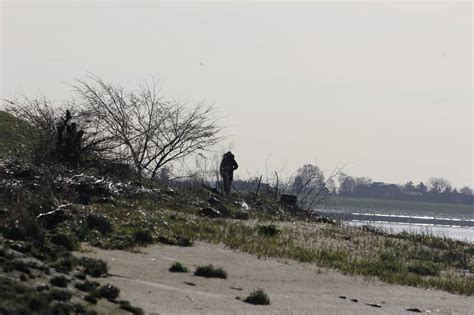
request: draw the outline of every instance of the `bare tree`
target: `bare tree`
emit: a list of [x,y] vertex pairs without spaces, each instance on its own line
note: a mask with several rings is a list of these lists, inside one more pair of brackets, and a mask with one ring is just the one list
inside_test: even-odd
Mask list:
[[160,96],[158,86],[156,82],[140,85],[137,91],[129,91],[121,86],[107,83],[97,76],[88,76],[86,80],[78,80],[74,86],[75,90],[80,97],[81,107],[95,129],[108,139],[107,154],[111,157],[130,162],[140,174],[146,173],[152,178],[156,177],[160,168],[169,163],[185,157],[193,153],[205,150],[218,142],[220,129],[213,115],[213,108],[202,103],[191,106],[175,101],[166,99]]
[[94,121],[90,119],[90,115],[85,112],[77,104],[71,103],[63,103],[59,105],[54,104],[46,98],[36,99],[31,99],[25,96],[23,99],[7,100],[3,99],[5,109],[17,117],[26,121],[36,128],[39,134],[40,143],[35,151],[35,157],[42,162],[49,159],[58,157],[58,138],[59,126],[64,125],[68,117],[79,129],[87,131],[83,136],[81,140],[81,155],[87,155],[95,157],[103,152],[110,150],[111,140],[99,127]]
[[298,196],[298,203],[300,207],[306,210],[310,210],[315,206],[326,201],[334,188],[334,178],[338,176],[344,168],[339,166],[338,166],[332,171],[330,175],[326,178],[321,170],[316,166],[311,164],[307,164],[297,170],[296,174],[292,176],[290,180],[291,184],[287,186],[286,191]]
[[448,192],[451,191],[452,187],[449,181],[443,178],[430,178],[428,181],[428,187],[429,191],[436,193],[440,193],[446,191]]

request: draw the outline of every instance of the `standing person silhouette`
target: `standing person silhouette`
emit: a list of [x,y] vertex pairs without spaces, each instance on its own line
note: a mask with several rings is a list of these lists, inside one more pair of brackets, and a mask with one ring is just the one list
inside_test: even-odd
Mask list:
[[220,165],[220,174],[223,180],[224,191],[225,195],[229,195],[231,190],[233,178],[233,172],[238,168],[238,164],[235,160],[235,156],[229,151],[223,155],[223,158]]

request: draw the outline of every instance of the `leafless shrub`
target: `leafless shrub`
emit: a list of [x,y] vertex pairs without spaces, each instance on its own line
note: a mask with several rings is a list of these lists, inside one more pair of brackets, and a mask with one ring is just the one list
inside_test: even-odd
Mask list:
[[149,84],[142,84],[136,92],[128,91],[121,86],[108,83],[96,76],[90,76],[85,80],[78,80],[74,88],[80,97],[81,107],[84,113],[101,136],[107,138],[106,153],[111,157],[131,163],[139,173],[148,175],[152,178],[156,177],[160,168],[169,163],[183,158],[193,153],[205,150],[218,142],[220,129],[213,115],[213,108],[202,103],[191,106],[175,101],[165,99],[159,95],[159,91],[156,81]]

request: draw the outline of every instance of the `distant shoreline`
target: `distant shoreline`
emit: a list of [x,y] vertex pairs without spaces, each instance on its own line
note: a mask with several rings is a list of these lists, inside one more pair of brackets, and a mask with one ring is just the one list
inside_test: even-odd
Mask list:
[[456,218],[464,220],[474,220],[474,205],[439,203],[382,199],[345,197],[337,196],[332,196],[329,201],[324,204],[319,205],[313,210],[324,212],[327,210],[340,210],[364,213],[392,214],[414,216],[432,216],[438,218]]

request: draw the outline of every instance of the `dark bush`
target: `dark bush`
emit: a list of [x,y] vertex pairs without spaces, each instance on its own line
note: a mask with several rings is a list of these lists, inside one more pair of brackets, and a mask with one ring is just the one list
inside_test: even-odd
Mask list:
[[173,237],[175,236],[158,236],[157,241],[164,244],[169,245],[187,247],[191,247],[193,244],[193,240],[187,237],[179,236]]
[[259,305],[268,305],[270,304],[270,300],[268,296],[263,290],[259,289],[254,291],[243,301],[250,304]]
[[227,272],[225,271],[221,268],[216,268],[211,264],[212,265],[203,266],[199,266],[194,273],[194,275],[203,277],[212,278],[219,278],[226,279],[227,277]]
[[24,262],[20,260],[14,260],[11,264],[13,268],[14,269],[21,272],[28,274],[32,273],[31,272],[27,264]]
[[99,288],[99,283],[95,282],[87,281],[83,281],[85,282],[79,282],[75,284],[75,287],[80,290],[84,292],[89,292],[95,290],[98,286]]
[[170,272],[179,272],[183,273],[188,272],[188,269],[179,262],[176,262],[172,264],[172,265],[169,269]]
[[74,235],[66,233],[57,233],[51,237],[51,242],[56,245],[61,246],[67,249],[68,250],[72,251],[78,248],[79,244],[77,240]]
[[104,286],[103,286],[99,289],[99,293],[101,297],[111,300],[113,300],[117,298],[120,292],[120,290],[116,287],[112,285],[108,284]]
[[113,230],[113,228],[112,224],[108,218],[102,215],[96,214],[88,214],[86,218],[86,224],[89,229],[91,229],[96,230],[103,234],[107,234]]
[[271,225],[265,225],[259,226],[259,230],[258,228],[259,234],[269,237],[272,237],[277,235],[280,233],[280,229],[275,225],[273,224],[269,224]]
[[76,272],[75,274],[74,272],[74,277],[77,279],[82,280],[86,280],[86,276],[87,277],[85,273],[80,272]]
[[59,301],[66,301],[70,300],[72,296],[71,292],[67,291],[68,290],[52,289],[49,293],[51,299]]
[[24,217],[19,220],[16,225],[8,226],[2,229],[3,234],[6,238],[14,240],[25,241],[31,239],[35,240],[41,243],[45,243],[46,234],[44,230],[33,218],[29,217]]
[[189,247],[193,246],[193,242],[191,238],[180,236],[179,236],[176,237],[178,247],[179,246],[185,247]]
[[96,304],[98,300],[97,297],[96,297],[93,295],[89,295],[91,294],[87,295],[84,298],[84,300],[92,304]]
[[47,308],[47,307],[50,302],[47,296],[48,295],[42,294],[38,294],[40,295],[36,295],[31,298],[29,304],[30,309],[35,312],[39,312]]
[[80,258],[78,263],[84,268],[84,272],[89,275],[93,277],[100,277],[106,275],[107,275],[108,271],[107,263],[104,261],[100,259],[96,259],[92,258],[91,258],[84,257]]
[[71,255],[65,255],[65,257],[60,258],[55,261],[51,264],[51,267],[55,268],[57,271],[68,274],[73,268],[77,263],[77,258]]
[[120,306],[120,308],[129,312],[130,312],[135,315],[140,315],[144,314],[143,310],[138,307],[135,307],[131,305],[128,301],[117,301]]
[[55,303],[50,306],[50,311],[49,309],[50,314],[69,314],[73,311],[73,307],[71,304],[62,302],[58,302],[60,303]]
[[144,244],[148,244],[153,243],[153,236],[150,230],[139,230],[134,233],[134,238],[137,243]]
[[58,287],[67,287],[69,281],[68,280],[68,279],[63,276],[55,276],[57,277],[53,277],[50,281],[51,284]]

